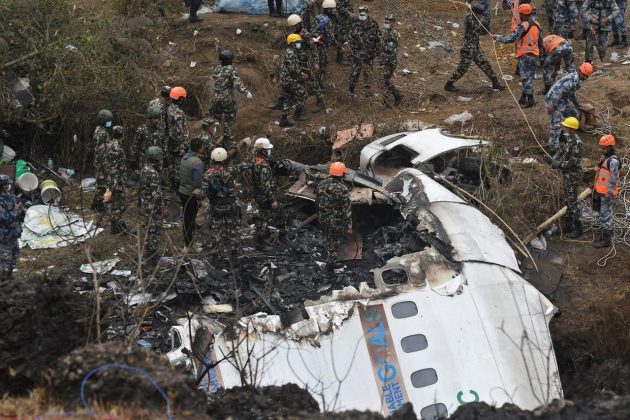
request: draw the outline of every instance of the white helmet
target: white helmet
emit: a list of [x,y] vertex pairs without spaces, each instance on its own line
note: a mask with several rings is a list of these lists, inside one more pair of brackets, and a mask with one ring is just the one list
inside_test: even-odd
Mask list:
[[227,158],[227,152],[224,148],[218,147],[213,150],[211,154],[211,159],[216,162],[222,162],[226,160]]
[[287,19],[287,26],[292,26],[296,25],[301,22],[302,22],[302,20],[300,16],[296,14],[291,14]]
[[327,8],[336,8],[336,1],[334,0],[323,0],[322,7],[322,8],[326,9]]
[[259,150],[264,149],[271,149],[274,147],[273,146],[269,140],[269,139],[262,137],[264,138],[259,138],[255,141],[254,145],[255,149]]

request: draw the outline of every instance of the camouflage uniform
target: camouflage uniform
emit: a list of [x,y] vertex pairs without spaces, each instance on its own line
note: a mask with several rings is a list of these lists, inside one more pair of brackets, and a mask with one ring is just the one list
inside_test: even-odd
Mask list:
[[[592,30],[588,32],[588,36],[586,41],[585,56],[585,61],[592,62],[593,58],[593,49],[596,43],[600,60],[604,62],[608,45],[607,37],[612,28],[612,23],[620,11],[615,0],[585,0],[582,7],[582,14],[584,27],[594,29],[595,35]],[[601,20],[608,19],[607,25],[601,25]],[[597,24],[590,23],[591,19],[597,19]]]
[[94,143],[94,163],[96,183],[96,189],[92,205],[93,208],[101,208],[104,206],[103,201],[103,196],[107,188],[107,184],[104,172],[104,161],[103,157],[106,150],[106,145],[111,141],[111,130],[106,128],[101,125],[98,125],[95,130],[93,135]]
[[464,28],[464,40],[460,52],[461,58],[458,66],[448,81],[454,82],[458,80],[467,72],[471,62],[475,63],[489,79],[496,77],[491,65],[485,54],[480,48],[479,37],[488,33],[485,27],[483,27],[471,12],[465,17]]
[[572,72],[576,72],[576,68],[574,62],[573,48],[569,42],[565,41],[554,49],[550,54],[546,54],[543,66],[543,78],[545,86],[551,86],[554,82],[562,60],[564,60],[565,70],[567,73]]
[[550,116],[550,134],[548,144],[550,150],[555,151],[558,147],[558,141],[559,137],[562,132],[562,121],[569,116],[577,117],[578,113],[572,104],[579,108],[579,103],[576,96],[576,92],[580,85],[580,80],[577,73],[573,71],[556,82],[545,96],[545,106],[547,110],[554,109]]
[[148,108],[153,107],[160,109],[161,115],[161,120],[164,125],[163,126],[165,133],[165,137],[167,136],[168,118],[168,113],[169,103],[164,101],[160,98],[156,98],[151,100],[149,104]]
[[599,215],[602,226],[604,231],[612,232],[614,227],[613,218],[613,199],[612,192],[614,189],[619,176],[620,161],[612,149],[607,155],[602,155],[600,159],[599,168],[608,159],[608,168],[611,173],[611,177],[608,190],[611,195],[611,199],[607,200],[602,196],[601,201]]
[[127,166],[125,153],[120,140],[116,139],[112,137],[106,145],[104,154],[102,157],[103,163],[103,170],[107,186],[111,192],[111,222],[120,226],[124,226],[123,215],[126,210],[126,194]]
[[565,38],[568,38],[570,30],[576,26],[579,12],[578,11],[575,0],[557,0],[557,5],[553,21],[552,33],[559,35]]
[[315,16],[312,34],[314,41],[315,63],[317,63],[320,68],[316,75],[318,85],[322,91],[325,85],[324,79],[327,73],[327,69],[329,62],[327,51],[328,45],[336,45],[336,41],[334,38],[335,27],[337,22],[336,17],[323,14],[319,14]]
[[372,63],[377,54],[381,51],[381,33],[378,25],[374,19],[368,17],[367,21],[361,21],[357,19],[353,24],[349,39],[350,51],[352,62],[352,70],[350,78],[349,87],[350,92],[354,93],[355,86],[362,71],[364,78],[364,86],[367,94],[370,88],[371,82]]
[[[149,147],[156,146],[162,150],[163,156],[168,156],[167,142],[165,126],[162,121],[153,126],[148,123],[141,125],[136,131],[134,141],[134,149],[132,167],[136,169],[143,169],[145,161],[144,155]],[[163,166],[163,162],[160,162],[156,169],[161,173]]]
[[395,86],[391,81],[392,78],[398,63],[397,52],[400,40],[400,36],[397,30],[391,28],[384,30],[382,43],[383,47],[380,58],[380,64],[383,75],[384,97],[384,101],[387,97],[389,93],[393,95],[397,90]]
[[234,96],[234,91],[235,87],[242,95],[247,95],[249,92],[241,80],[236,69],[231,65],[218,65],[215,69],[213,74],[214,86],[214,94],[209,112],[215,120],[223,121],[223,147],[227,150],[231,148],[232,133],[231,131],[232,125],[236,117],[237,109],[237,105]]
[[340,48],[343,43],[347,42],[353,25],[352,23],[352,19],[350,15],[353,11],[353,4],[352,0],[336,0],[337,18],[337,24],[335,28],[334,36],[337,42],[337,47]]
[[283,60],[280,72],[280,82],[282,90],[281,98],[283,98],[282,111],[284,115],[288,115],[293,104],[297,110],[303,109],[306,100],[308,96],[304,84],[304,77],[298,54],[296,48],[291,44],[284,53]]
[[203,134],[199,137],[203,143],[203,153],[202,160],[206,166],[211,164],[211,154],[215,147],[216,140],[214,135],[204,130]]
[[272,205],[275,200],[274,195],[276,186],[272,170],[266,158],[260,154],[257,154],[254,161],[252,173],[252,184],[254,198],[258,211],[258,215],[255,220],[256,234],[256,240],[261,241],[267,237],[267,225],[271,218]]
[[564,131],[561,135],[561,146],[557,151],[553,159],[560,162],[559,170],[560,168],[563,178],[563,189],[567,210],[565,218],[565,230],[570,231],[578,228],[581,232],[581,225],[579,217],[578,200],[577,201],[579,183],[582,175],[581,167],[582,151],[582,140],[575,134],[571,136]]
[[214,162],[209,165],[204,175],[203,188],[209,200],[208,217],[208,222],[210,229],[210,238],[213,249],[220,253],[232,255],[236,254],[240,241],[239,227],[240,221],[240,207],[236,197],[236,181],[238,174],[231,168],[221,164]]
[[162,230],[163,200],[159,170],[160,163],[147,160],[141,172],[140,179],[141,210],[144,216],[144,223],[146,239],[145,248],[145,256],[151,256],[157,253]]
[[6,192],[0,191],[0,282],[11,278],[12,272],[19,256],[20,251],[18,241],[22,232],[22,223],[24,215],[23,211],[15,209],[16,198],[13,192]]
[[167,144],[168,151],[167,155],[168,169],[168,176],[171,182],[172,187],[176,189],[179,182],[179,176],[178,165],[180,157],[180,149],[189,150],[190,130],[188,119],[183,110],[175,103],[171,103],[168,108],[167,112],[168,116],[168,146]]
[[612,29],[614,34],[618,34],[622,36],[627,36],[627,29],[625,21],[625,15],[627,7],[627,0],[616,0],[617,5],[619,9],[619,13],[613,18],[613,22]]
[[336,262],[337,256],[342,238],[348,227],[349,222],[350,202],[349,190],[344,184],[341,177],[334,177],[332,176],[318,183],[316,194],[316,203],[318,208],[319,220],[325,235],[327,244],[326,248],[327,252],[327,263],[332,264]]
[[[519,57],[518,65],[522,84],[522,90],[524,94],[533,95],[533,85],[538,59],[536,55],[528,53]],[[507,43],[515,42],[523,37],[526,31],[523,22],[529,22],[530,26],[536,24],[535,19],[528,19],[530,20],[521,22],[512,33],[506,36],[499,36],[496,38],[496,42]],[[539,37],[538,42],[539,46],[539,50],[542,50],[542,41],[541,30],[539,30]]]
[[544,0],[544,6],[546,13],[546,14],[548,21],[549,28],[553,28],[555,24],[555,20],[556,18],[554,10],[557,10],[556,5],[557,2],[562,0]]

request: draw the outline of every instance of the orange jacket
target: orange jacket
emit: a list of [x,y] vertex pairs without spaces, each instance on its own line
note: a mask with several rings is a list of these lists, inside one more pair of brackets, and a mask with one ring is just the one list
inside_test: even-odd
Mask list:
[[[596,174],[594,186],[594,190],[599,194],[604,195],[608,194],[609,187],[611,180],[611,172],[609,168],[609,163],[611,158],[616,158],[616,156],[614,155],[604,159],[600,165]],[[619,192],[620,182],[619,175],[617,178],[615,187],[612,192],[612,196],[618,196]]]
[[516,43],[516,52],[517,58],[527,54],[532,54],[536,56],[540,56],[540,52],[538,42],[540,32],[539,28],[537,24],[525,21],[521,23],[526,31],[523,35]]
[[552,34],[543,38],[543,47],[547,54],[549,54],[555,50],[558,46],[567,41],[562,37],[558,35]]

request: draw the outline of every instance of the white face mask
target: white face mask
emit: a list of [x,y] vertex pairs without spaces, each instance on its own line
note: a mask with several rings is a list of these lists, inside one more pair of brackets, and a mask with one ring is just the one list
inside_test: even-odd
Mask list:
[[367,16],[365,15],[360,15],[359,18],[360,21],[365,21],[367,20]]
[[296,49],[301,49],[301,43],[298,42],[296,43],[295,44]]
[[390,29],[391,25],[388,23],[384,23],[383,26],[383,28],[387,30],[388,29]]
[[267,157],[271,157],[272,153],[272,149],[266,149],[265,152],[266,150],[266,155]]
[[106,123],[105,121],[104,127],[107,128],[112,128],[113,122],[111,121],[107,121]]

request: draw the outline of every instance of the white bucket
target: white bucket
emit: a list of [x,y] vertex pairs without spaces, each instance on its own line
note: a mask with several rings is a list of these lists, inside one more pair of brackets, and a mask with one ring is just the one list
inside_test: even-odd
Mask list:
[[42,202],[46,204],[53,203],[56,199],[60,197],[61,193],[57,186],[56,182],[51,180],[44,180],[41,185],[41,194]]
[[30,192],[38,187],[39,183],[38,179],[36,175],[30,172],[26,172],[17,179],[16,184],[22,191],[26,192]]
[[9,163],[15,158],[16,154],[14,150],[8,146],[4,144],[1,160],[8,164]]

